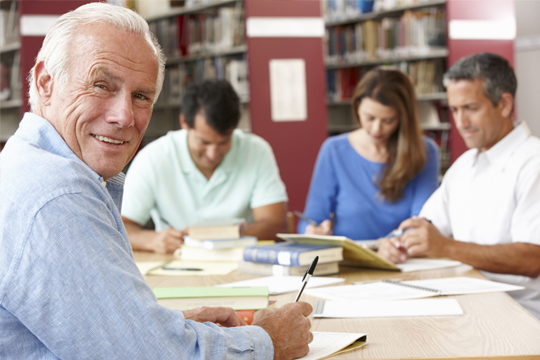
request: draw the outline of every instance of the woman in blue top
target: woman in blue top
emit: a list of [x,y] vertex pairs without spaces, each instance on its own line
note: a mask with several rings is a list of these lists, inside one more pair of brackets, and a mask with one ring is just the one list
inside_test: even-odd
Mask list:
[[[403,220],[418,214],[426,201],[438,186],[439,158],[437,145],[429,138],[423,137],[418,117],[417,102],[413,86],[407,75],[396,69],[376,68],[365,74],[355,89],[352,102],[353,114],[360,128],[354,131],[327,139],[321,147],[312,178],[304,214],[317,222],[318,226],[308,224],[302,220],[298,226],[298,232],[325,235],[332,234],[345,236],[354,240],[377,239],[396,229]],[[333,224],[329,219],[333,216]]]

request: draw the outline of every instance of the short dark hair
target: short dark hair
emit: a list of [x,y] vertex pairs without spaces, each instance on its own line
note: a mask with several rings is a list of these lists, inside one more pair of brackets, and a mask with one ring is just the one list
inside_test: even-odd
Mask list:
[[467,80],[471,81],[478,80],[483,80],[484,95],[492,102],[493,106],[497,106],[503,93],[509,93],[515,98],[517,87],[517,81],[515,73],[507,60],[498,55],[490,53],[479,53],[462,58],[450,67],[444,76],[444,83],[446,87],[450,81]]
[[189,128],[194,128],[194,120],[197,113],[204,115],[208,124],[221,135],[225,135],[232,129],[237,127],[240,117],[240,101],[238,96],[230,83],[225,80],[204,80],[203,82],[192,85],[187,89],[182,101],[182,113]]

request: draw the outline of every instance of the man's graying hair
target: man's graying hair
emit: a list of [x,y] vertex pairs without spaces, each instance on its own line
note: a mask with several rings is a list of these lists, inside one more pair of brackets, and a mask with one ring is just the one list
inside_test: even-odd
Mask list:
[[[59,82],[61,88],[65,88],[69,80],[69,72],[72,61],[77,61],[69,56],[74,37],[78,34],[81,26],[98,23],[107,23],[119,29],[124,30],[143,36],[154,49],[159,68],[154,103],[162,89],[165,67],[165,57],[155,36],[150,32],[148,24],[140,15],[129,9],[104,3],[94,2],[82,6],[59,17],[51,27],[48,32],[36,59],[36,64],[42,60],[49,74]],[[29,102],[33,111],[37,103],[38,95],[34,80],[35,65],[28,76],[29,86]]]
[[517,87],[517,80],[513,69],[507,60],[498,55],[490,53],[478,53],[461,59],[451,66],[444,76],[444,85],[447,87],[450,81],[466,80],[472,81],[477,80],[483,80],[484,95],[492,102],[493,106],[497,106],[503,93],[508,92],[515,98]]

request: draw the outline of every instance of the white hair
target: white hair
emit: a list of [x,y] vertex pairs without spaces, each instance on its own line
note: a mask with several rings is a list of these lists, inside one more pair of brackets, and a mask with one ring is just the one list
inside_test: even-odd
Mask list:
[[[151,33],[147,22],[137,13],[124,7],[111,5],[106,3],[94,2],[82,6],[59,17],[48,31],[42,46],[37,56],[35,64],[42,61],[49,74],[59,82],[61,89],[65,89],[68,82],[69,69],[71,65],[70,60],[70,48],[73,39],[77,34],[80,27],[86,25],[100,22],[109,24],[119,29],[128,31],[142,36],[151,44],[154,49],[159,68],[154,101],[156,101],[162,88],[165,68],[165,57],[155,36]],[[33,112],[37,104],[38,95],[34,79],[35,65],[28,76],[29,88],[29,103]]]

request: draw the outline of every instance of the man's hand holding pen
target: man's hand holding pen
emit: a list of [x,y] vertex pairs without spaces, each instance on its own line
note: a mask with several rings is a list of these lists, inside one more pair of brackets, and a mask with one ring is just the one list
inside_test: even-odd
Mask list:
[[446,256],[447,252],[446,247],[453,241],[442,235],[434,225],[429,220],[415,216],[402,222],[397,231],[390,234],[382,241],[378,251],[379,255],[395,263],[403,263],[410,257],[419,257],[424,256],[441,257]]

